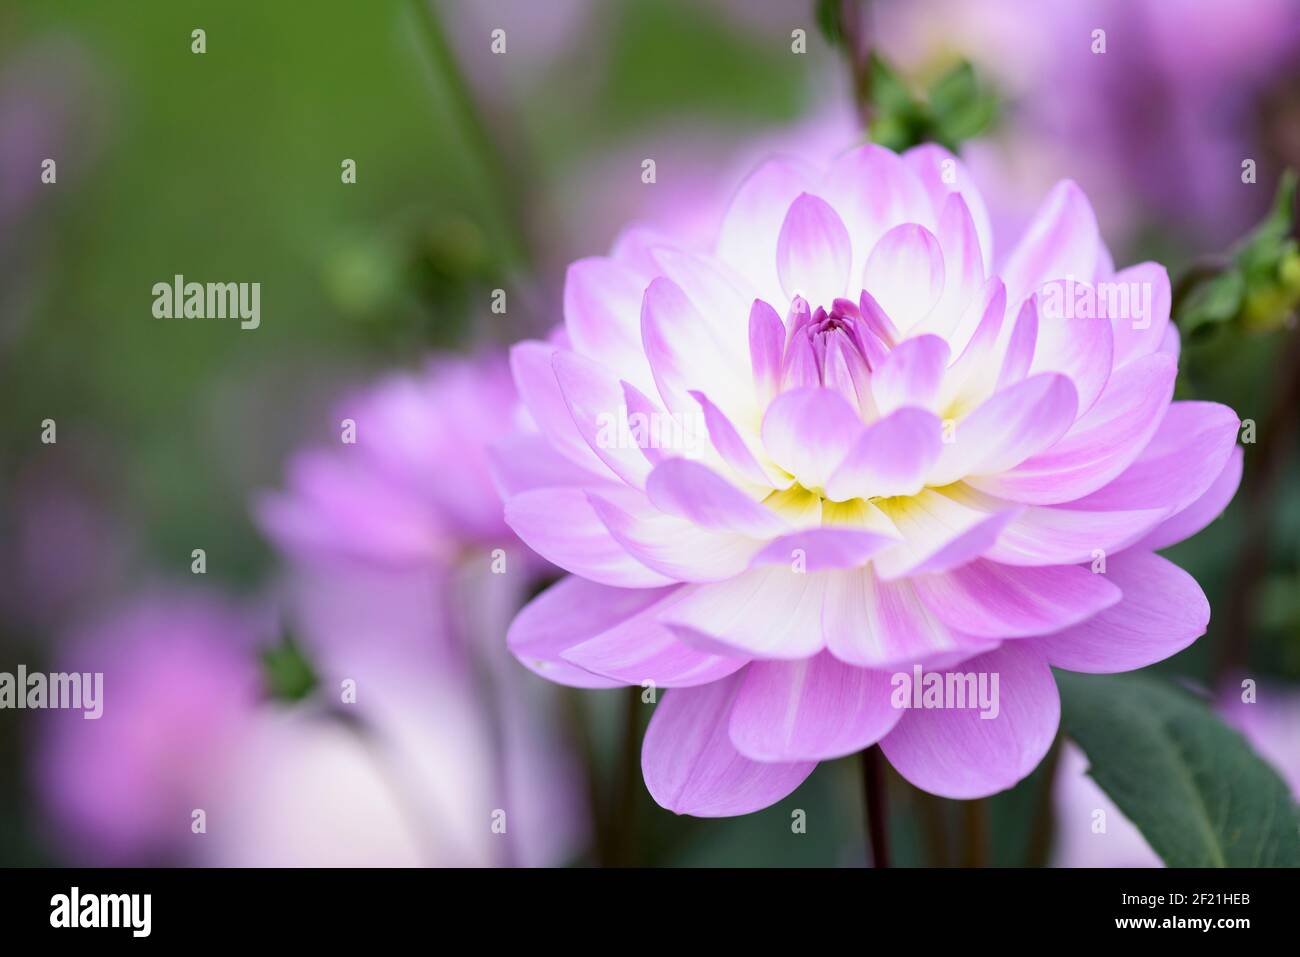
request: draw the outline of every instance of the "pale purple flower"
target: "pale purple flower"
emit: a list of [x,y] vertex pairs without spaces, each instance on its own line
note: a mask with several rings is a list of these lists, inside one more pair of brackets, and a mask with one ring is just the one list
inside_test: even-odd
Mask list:
[[[287,491],[262,495],[255,508],[261,526],[288,557],[282,588],[289,626],[321,671],[324,700],[338,701],[342,681],[354,682],[356,700],[340,710],[358,717],[368,739],[291,715],[265,715],[226,799],[240,811],[240,836],[219,848],[221,863],[557,864],[576,852],[584,837],[584,802],[577,796],[572,755],[548,715],[556,712],[554,696],[519,670],[499,642],[511,616],[535,585],[545,565],[520,544],[503,520],[501,502],[489,475],[487,445],[525,425],[504,355],[468,359],[440,358],[417,373],[395,373],[337,405],[333,424],[341,429],[333,446],[320,445],[293,457]],[[317,828],[362,812],[368,823],[352,828],[353,839],[322,843],[311,838]],[[335,794],[301,791],[301,780],[350,780]],[[376,755],[392,763],[383,776],[356,776],[349,768],[373,765]],[[508,824],[504,836],[491,829],[494,811],[504,811]],[[368,756],[364,743],[372,738],[376,753]]]
[[[566,862],[582,838],[582,803],[573,801],[565,756],[554,748],[544,726],[521,728],[527,754],[508,753],[509,779],[498,777],[499,743],[471,680],[449,668],[428,672],[410,663],[382,674],[372,668],[360,682],[358,704],[323,713],[309,704],[291,708],[269,705],[256,713],[227,772],[212,791],[210,816],[221,825],[212,828],[204,848],[204,863],[219,866],[478,866],[499,865],[552,866]],[[492,828],[497,813],[506,830]],[[528,725],[540,724],[534,712]]]
[[[408,568],[449,561],[465,545],[500,544],[510,533],[501,519],[500,504],[489,477],[486,444],[512,427],[516,402],[508,370],[501,358],[483,357],[476,360],[435,359],[418,374],[396,374],[340,403],[330,427],[336,429],[334,447],[322,446],[299,453],[288,466],[288,492],[265,495],[257,504],[258,519],[273,541],[289,553],[305,559],[348,559],[395,568]],[[448,476],[449,463],[455,463],[456,481]]]
[[[1172,655],[1205,631],[1210,608],[1193,578],[1153,552],[1196,532],[1224,508],[1240,476],[1236,414],[1215,403],[1171,402],[1179,348],[1165,269],[1150,262],[1115,271],[1084,193],[1068,181],[1053,188],[1023,238],[998,260],[983,202],[960,161],[932,145],[899,156],[871,144],[843,153],[822,170],[780,159],[759,167],[737,192],[711,254],[691,253],[664,236],[633,229],[606,256],[577,261],[567,273],[564,328],[546,342],[523,342],[511,353],[516,385],[541,435],[522,434],[498,448],[495,464],[510,526],[541,555],[574,574],[530,603],[510,627],[509,646],[528,667],[558,682],[591,687],[650,683],[669,690],[658,705],[643,746],[643,769],[649,790],[665,808],[707,817],[748,813],[790,794],[817,763],[879,743],[897,770],[918,787],[952,798],[980,797],[1015,784],[1036,766],[1056,733],[1060,705],[1049,665],[1085,672],[1128,671]],[[915,668],[998,682],[995,707],[897,707],[891,699]]]

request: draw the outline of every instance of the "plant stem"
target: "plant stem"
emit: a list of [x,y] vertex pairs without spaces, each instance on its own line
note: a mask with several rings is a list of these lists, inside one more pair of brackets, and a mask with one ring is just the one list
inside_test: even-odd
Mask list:
[[519,186],[523,178],[512,169],[491,133],[452,50],[445,31],[434,9],[432,0],[409,0],[424,49],[441,81],[456,118],[479,159],[479,167],[487,174],[488,190],[497,202],[503,220],[505,237],[510,246],[511,257],[516,268],[524,266],[532,261],[527,238],[530,234],[525,204]]
[[841,0],[840,22],[844,48],[850,70],[853,97],[863,131],[869,130],[873,119],[872,104],[870,53],[867,41],[862,0]]
[[636,814],[637,792],[640,782],[640,727],[641,687],[633,686],[624,690],[623,735],[621,761],[618,777],[616,797],[610,816],[614,863],[621,866],[636,865]]
[[981,868],[987,866],[989,853],[988,816],[987,800],[981,799],[962,802],[965,840],[963,867]]
[[603,796],[596,765],[596,756],[580,694],[577,689],[565,687],[561,689],[560,697],[568,733],[574,751],[581,762],[586,789],[586,797],[592,829],[592,855],[597,866],[605,866],[611,863],[609,827],[603,804]]
[[1026,850],[1026,865],[1033,867],[1046,867],[1049,858],[1055,827],[1055,818],[1053,802],[1054,783],[1063,743],[1063,737],[1059,731],[1042,765],[1042,782],[1038,793],[1033,824]]
[[947,819],[945,802],[930,793],[917,789],[912,789],[910,793],[915,804],[925,838],[927,862],[929,866],[945,868],[951,866],[947,833]]
[[888,834],[888,811],[882,752],[877,744],[860,752],[863,783],[864,811],[864,822],[869,841],[869,856],[873,867],[890,867],[891,863]]

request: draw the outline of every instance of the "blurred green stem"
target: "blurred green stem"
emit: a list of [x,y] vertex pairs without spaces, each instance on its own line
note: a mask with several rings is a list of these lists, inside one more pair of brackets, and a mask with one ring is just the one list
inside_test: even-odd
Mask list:
[[947,814],[944,801],[928,792],[913,788],[910,792],[920,820],[925,839],[927,863],[932,867],[951,867],[948,842]]
[[1055,777],[1063,742],[1063,737],[1059,732],[1042,764],[1043,778],[1037,797],[1034,818],[1026,852],[1026,866],[1045,867],[1048,861],[1055,829],[1055,818],[1053,800]]
[[963,867],[979,868],[986,867],[989,859],[989,837],[988,808],[986,799],[962,801],[962,809],[965,838]]
[[562,703],[567,730],[575,752],[581,762],[586,786],[586,798],[592,830],[592,850],[595,863],[600,866],[607,866],[612,860],[609,836],[609,824],[606,818],[595,753],[581,694],[577,689],[565,687],[561,689],[560,699]]
[[1230,588],[1215,668],[1216,678],[1233,677],[1249,665],[1249,644],[1254,622],[1257,588],[1267,574],[1272,537],[1277,521],[1275,500],[1292,453],[1300,409],[1300,333],[1293,326],[1282,332],[1284,351],[1276,371],[1271,406],[1259,430],[1260,441],[1247,462],[1248,466],[1240,495],[1249,505],[1241,547]]
[[879,745],[873,745],[860,753],[863,787],[865,828],[869,841],[869,856],[873,867],[881,868],[891,866],[888,832],[888,810],[883,756]]
[[621,762],[618,775],[616,796],[610,817],[612,831],[613,859],[618,866],[631,866],[637,864],[636,809],[638,788],[641,780],[640,765],[640,713],[642,689],[636,685],[624,689],[623,738],[621,745]]
[[865,15],[865,0],[840,0],[840,25],[843,36],[843,48],[850,69],[853,95],[862,131],[870,130],[873,119],[870,48],[866,38]]
[[503,151],[492,135],[452,50],[445,30],[434,9],[433,0],[409,0],[422,44],[443,87],[457,120],[479,159],[478,167],[486,173],[488,188],[499,208],[513,265],[523,267],[531,263],[528,218],[520,185],[522,178],[510,166]]

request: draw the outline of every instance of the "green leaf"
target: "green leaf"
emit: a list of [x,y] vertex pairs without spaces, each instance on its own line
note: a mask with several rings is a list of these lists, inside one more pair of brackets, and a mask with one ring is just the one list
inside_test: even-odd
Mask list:
[[921,108],[902,76],[882,57],[873,51],[869,56],[868,71],[872,103],[882,113],[893,116],[905,116],[917,113]]
[[1087,753],[1090,775],[1140,831],[1165,863],[1173,867],[1300,867],[1300,818],[1287,786],[1273,769],[1257,756],[1238,733],[1227,726],[1202,702],[1149,676],[1134,674],[1107,676],[1058,673],[1064,731]]
[[842,5],[840,0],[815,0],[815,18],[821,32],[829,45],[833,47],[839,47],[843,41],[842,14]]
[[1246,290],[1245,283],[1240,271],[1235,268],[1230,268],[1194,286],[1188,294],[1180,310],[1180,323],[1184,331],[1189,334],[1202,326],[1230,321],[1237,315],[1241,308]]
[[319,678],[311,663],[290,635],[285,635],[277,644],[263,649],[261,656],[263,679],[268,692],[273,699],[286,702],[297,702],[307,697],[319,686]]

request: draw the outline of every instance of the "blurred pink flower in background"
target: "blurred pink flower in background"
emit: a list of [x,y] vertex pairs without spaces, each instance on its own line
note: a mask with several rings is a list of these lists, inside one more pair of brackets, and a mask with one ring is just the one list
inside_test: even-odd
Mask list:
[[[1078,747],[1067,741],[1063,748],[1054,783],[1053,797],[1055,824],[1052,865],[1059,867],[1163,867],[1163,863],[1134,826],[1087,774],[1088,760]],[[1258,690],[1258,700],[1250,704],[1242,701],[1240,687],[1227,683],[1218,699],[1217,710],[1227,723],[1241,732],[1254,750],[1280,773],[1296,800],[1300,802],[1300,695],[1279,686],[1263,685]],[[1099,822],[1104,822],[1104,831],[1099,831]]]
[[[1153,553],[1201,529],[1230,500],[1240,474],[1236,414],[1214,403],[1171,403],[1178,350],[1165,269],[1149,262],[1116,273],[1084,194],[1068,181],[1053,189],[1019,243],[995,260],[985,204],[961,161],[930,145],[899,155],[863,145],[821,168],[775,160],[754,171],[731,202],[713,255],[693,252],[652,231],[626,231],[610,256],[579,260],[567,273],[564,329],[546,342],[523,342],[511,352],[516,385],[548,444],[496,460],[510,526],[541,555],[574,574],[531,603],[512,624],[509,644],[525,665],[558,682],[593,688],[649,682],[673,689],[657,707],[642,752],[648,789],[665,808],[701,816],[737,815],[770,805],[795,789],[820,760],[852,753],[878,741],[896,769],[916,786],[947,797],[980,797],[1013,785],[1036,766],[1056,733],[1059,703],[1048,664],[1085,672],[1127,671],[1173,655],[1204,632],[1210,609],[1189,575]],[[1001,675],[1001,710],[987,718],[970,709],[907,710],[891,704],[891,672],[947,671]],[[633,414],[664,429],[609,430]],[[1097,298],[1111,287],[1134,292],[1127,306]],[[1088,570],[1101,554],[1106,575]]]
[[[1144,224],[1190,231],[1195,248],[1218,249],[1260,217],[1282,165],[1297,158],[1277,156],[1278,136],[1265,128],[1265,101],[1288,71],[1300,75],[1300,4],[1293,0],[1248,0],[1232,4],[1203,0],[1172,4],[1156,0],[1103,0],[1085,5],[1067,0],[989,0],[976,4],[947,0],[924,3],[884,0],[872,5],[874,37],[887,57],[911,73],[932,78],[963,56],[992,78],[1006,99],[1006,125],[990,142],[974,144],[967,157],[988,191],[991,207],[1008,217],[1005,226],[1017,230],[1031,212],[1026,199],[1063,174],[1077,179],[1096,203],[1104,230],[1116,240],[1133,241]],[[1258,186],[1242,183],[1242,160],[1258,162]],[[1093,52],[1095,29],[1105,32],[1105,53]]]
[[[558,863],[579,850],[584,836],[584,804],[576,794],[573,759],[556,729],[554,691],[529,680],[500,645],[509,618],[546,571],[544,564],[520,545],[503,521],[501,503],[488,475],[487,443],[512,432],[522,421],[507,365],[499,356],[438,359],[414,374],[396,373],[339,404],[334,423],[355,423],[355,442],[303,451],[290,463],[288,492],[264,494],[255,505],[261,526],[290,559],[282,588],[294,631],[322,670],[326,695],[335,695],[342,680],[356,681],[359,723],[411,775],[415,793],[441,795],[421,804],[435,817],[423,822],[430,835],[402,853],[441,858],[441,847],[461,863]],[[323,763],[359,761],[357,742],[323,732],[302,760],[304,774],[324,773]],[[267,753],[275,754],[292,721],[263,724]],[[506,839],[496,840],[489,829],[494,809],[503,809],[510,822]],[[284,776],[270,780],[271,796],[291,800],[293,788]],[[253,756],[254,766],[275,767],[279,761]],[[343,845],[318,849],[321,855],[348,852]]]
[[191,833],[191,811],[208,807],[216,784],[226,779],[233,756],[241,746],[256,706],[260,687],[254,652],[266,629],[257,617],[221,598],[194,590],[159,589],[73,636],[59,660],[58,670],[103,673],[103,712],[100,718],[87,721],[79,710],[40,712],[41,735],[35,753],[35,780],[57,844],[72,862],[119,865],[193,861],[202,855],[202,836]]
[[[357,443],[305,452],[290,467],[290,492],[263,496],[257,510],[270,534],[291,558],[279,599],[291,634],[320,674],[317,692],[294,705],[265,699],[257,660],[277,629],[199,593],[166,593],[88,631],[67,652],[68,669],[105,671],[105,716],[92,722],[70,711],[51,715],[36,774],[53,825],[70,859],[123,863],[175,862],[257,866],[561,864],[582,850],[586,808],[576,789],[574,761],[553,722],[553,689],[529,679],[500,645],[509,618],[545,568],[513,539],[487,475],[486,441],[513,428],[517,407],[504,359],[433,361],[418,375],[394,375],[340,405],[340,417],[355,421]],[[189,831],[194,808],[208,815],[205,834]]]

